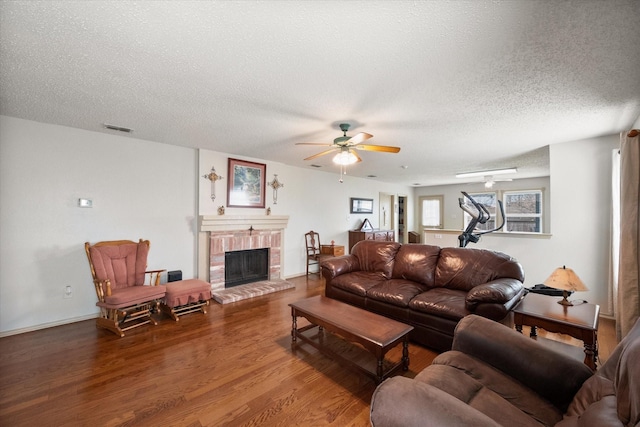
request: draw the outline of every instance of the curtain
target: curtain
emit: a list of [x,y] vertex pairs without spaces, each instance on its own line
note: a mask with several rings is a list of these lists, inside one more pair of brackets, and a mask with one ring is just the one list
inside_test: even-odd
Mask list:
[[640,202],[640,139],[638,130],[634,130],[626,134],[621,134],[620,193],[620,241],[617,302],[616,325],[619,339],[627,335],[640,315],[640,252],[639,248],[640,226],[639,206]]
[[618,291],[618,272],[620,244],[620,148],[612,150],[612,157],[611,214],[610,243],[609,275],[608,292],[608,313],[615,316],[618,311],[618,303],[617,299]]

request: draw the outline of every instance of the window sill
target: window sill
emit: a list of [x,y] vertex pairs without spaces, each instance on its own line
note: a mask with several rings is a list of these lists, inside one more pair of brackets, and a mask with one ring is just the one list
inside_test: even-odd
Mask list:
[[[514,237],[523,238],[536,238],[547,239],[552,237],[552,234],[548,233],[539,233],[517,232],[508,232],[498,231],[496,232],[489,233],[482,235],[483,237],[488,236]],[[426,233],[441,234],[453,234],[458,235],[462,233],[462,230],[442,229],[425,229],[424,232]]]

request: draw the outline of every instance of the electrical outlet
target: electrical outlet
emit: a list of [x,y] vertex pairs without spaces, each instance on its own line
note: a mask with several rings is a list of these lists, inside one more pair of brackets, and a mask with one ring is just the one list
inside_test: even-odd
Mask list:
[[72,287],[70,286],[66,286],[64,292],[64,294],[63,298],[68,299],[68,298],[72,298],[73,294],[72,291]]
[[442,239],[442,234],[435,234],[434,237],[436,239]]

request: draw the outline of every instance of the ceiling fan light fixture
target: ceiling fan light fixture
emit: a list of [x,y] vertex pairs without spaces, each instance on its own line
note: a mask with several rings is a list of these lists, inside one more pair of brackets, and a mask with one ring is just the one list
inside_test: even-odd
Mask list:
[[513,168],[508,168],[492,170],[469,172],[460,173],[456,174],[456,178],[466,178],[483,176],[492,175],[490,176],[504,174],[517,173],[517,168]]
[[350,150],[345,150],[340,152],[334,156],[333,161],[335,163],[339,165],[350,165],[355,163],[359,160],[358,159]]
[[485,188],[490,189],[494,187],[495,182],[493,178],[493,176],[485,176],[484,179],[485,180],[484,185]]

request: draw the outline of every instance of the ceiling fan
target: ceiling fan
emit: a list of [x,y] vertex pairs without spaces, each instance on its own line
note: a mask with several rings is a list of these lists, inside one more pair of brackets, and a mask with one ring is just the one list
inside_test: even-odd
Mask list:
[[513,180],[510,178],[495,178],[491,175],[486,175],[488,176],[484,176],[483,181],[479,181],[484,183],[485,188],[489,189],[494,187],[492,186],[497,182],[510,182]]
[[339,125],[340,128],[343,132],[343,136],[334,139],[333,143],[329,144],[325,143],[295,143],[299,145],[329,146],[329,149],[305,158],[304,160],[311,160],[318,157],[335,152],[338,152],[333,161],[341,165],[347,165],[362,161],[362,160],[354,150],[376,151],[379,152],[398,153],[401,149],[398,147],[377,145],[365,144],[361,144],[374,136],[365,132],[361,132],[351,137],[346,134],[350,127],[350,124],[344,123]]

